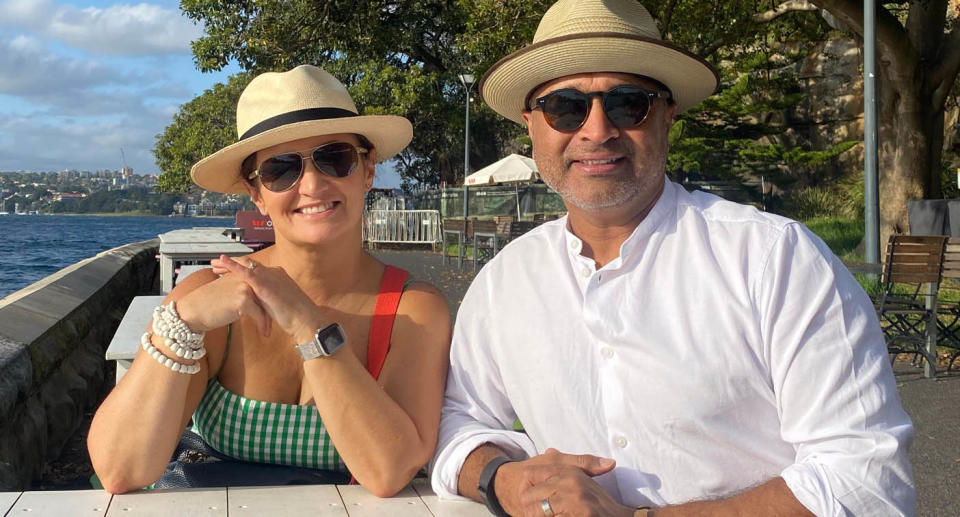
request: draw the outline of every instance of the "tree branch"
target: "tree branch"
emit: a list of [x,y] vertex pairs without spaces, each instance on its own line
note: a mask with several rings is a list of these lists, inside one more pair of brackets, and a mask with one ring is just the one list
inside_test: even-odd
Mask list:
[[781,16],[791,12],[806,11],[816,11],[820,9],[808,0],[791,0],[781,4],[774,9],[761,13],[756,14],[753,18],[756,23],[767,23]]
[[675,9],[677,4],[677,0],[671,0],[664,12],[662,23],[662,29],[664,37],[671,32],[672,26],[672,20]]
[[960,28],[954,28],[950,34],[944,36],[938,55],[943,58],[930,74],[930,84],[934,87],[931,102],[935,108],[943,107],[960,71]]
[[[911,45],[903,44],[910,41],[906,31],[897,18],[879,4],[877,9],[876,30],[879,54],[880,59],[889,63],[894,69],[895,76],[908,77],[914,75],[919,58],[917,50]],[[811,0],[814,4],[827,11],[847,26],[852,28],[862,39],[864,30],[864,14],[862,1],[854,0]]]

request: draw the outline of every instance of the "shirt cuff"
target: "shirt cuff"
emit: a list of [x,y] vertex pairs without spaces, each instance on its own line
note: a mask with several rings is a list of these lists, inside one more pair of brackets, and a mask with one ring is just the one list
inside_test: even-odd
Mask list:
[[474,450],[485,443],[490,443],[502,449],[511,460],[523,460],[539,454],[532,441],[526,434],[514,431],[489,429],[482,431],[466,432],[449,443],[437,454],[431,467],[431,483],[433,491],[441,499],[464,500],[468,499],[458,494],[458,482],[461,468],[467,457]]
[[846,510],[832,497],[830,487],[825,483],[826,476],[817,466],[803,463],[795,463],[783,470],[780,475],[785,481],[788,487],[798,501],[812,513],[821,517],[843,517],[847,515]]

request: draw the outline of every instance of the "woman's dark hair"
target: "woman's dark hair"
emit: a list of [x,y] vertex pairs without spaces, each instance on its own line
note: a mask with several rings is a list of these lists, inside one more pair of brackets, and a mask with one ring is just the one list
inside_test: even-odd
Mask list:
[[[242,180],[246,182],[251,186],[255,186],[253,178],[249,177],[253,174],[257,167],[256,158],[256,151],[244,159],[240,167],[240,172]],[[354,134],[359,142],[360,146],[368,150],[368,151],[374,149],[374,146],[370,140],[363,135],[359,134]]]

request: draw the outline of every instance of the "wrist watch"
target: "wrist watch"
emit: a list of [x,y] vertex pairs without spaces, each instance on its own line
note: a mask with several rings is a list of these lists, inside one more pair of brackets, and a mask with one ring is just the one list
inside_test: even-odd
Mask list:
[[503,465],[512,461],[508,458],[503,456],[491,459],[482,470],[478,484],[478,491],[483,502],[492,515],[499,517],[509,517],[502,507],[496,494],[494,488],[494,482],[497,471]]
[[312,341],[295,346],[304,361],[331,355],[344,346],[346,342],[346,337],[341,326],[337,322],[325,327],[317,330]]

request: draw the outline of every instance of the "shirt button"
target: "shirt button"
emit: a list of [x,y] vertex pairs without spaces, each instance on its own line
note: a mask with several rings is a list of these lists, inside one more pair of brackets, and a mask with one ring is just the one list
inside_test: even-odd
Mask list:
[[615,438],[614,443],[616,447],[621,448],[625,448],[628,444],[627,439],[621,436],[619,436]]
[[570,248],[575,250],[576,249],[578,248],[579,244],[577,241],[573,240],[571,240],[569,244]]
[[583,267],[581,271],[581,275],[584,277],[589,277],[592,273],[590,269],[586,267]]
[[601,355],[605,358],[609,359],[610,358],[614,355],[614,350],[609,346],[605,346],[601,348]]

